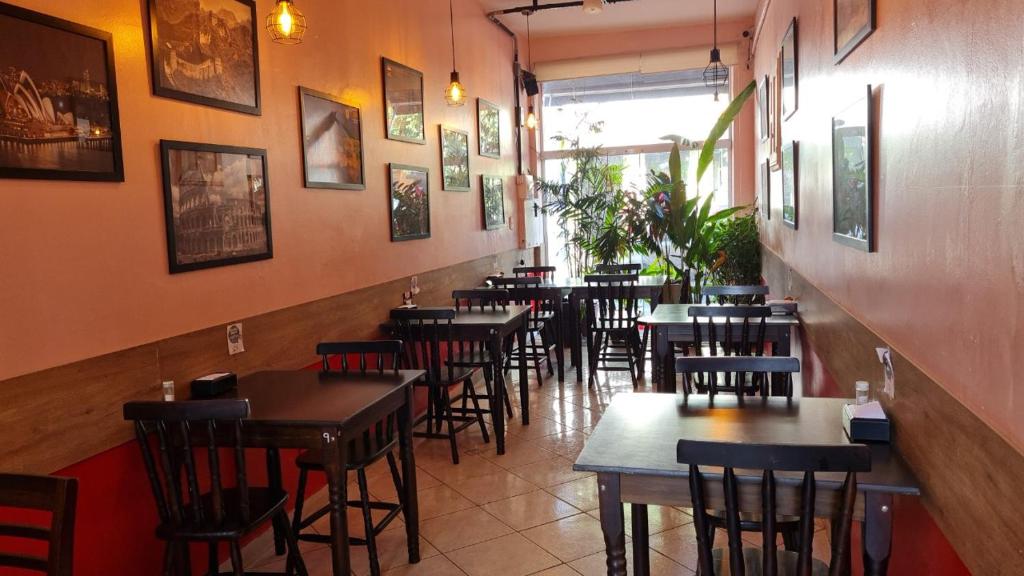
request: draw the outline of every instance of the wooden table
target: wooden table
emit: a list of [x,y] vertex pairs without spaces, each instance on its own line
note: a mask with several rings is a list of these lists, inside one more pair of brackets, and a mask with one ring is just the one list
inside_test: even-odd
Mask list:
[[[689,304],[664,304],[659,306],[650,314],[640,319],[640,323],[644,324],[653,332],[652,339],[654,354],[652,369],[656,392],[675,393],[675,374],[673,342],[692,342],[694,337],[693,318],[688,316]],[[774,356],[791,356],[791,330],[799,325],[799,320],[796,316],[776,314],[766,318],[765,331],[766,341],[772,343]],[[725,318],[715,318],[716,322],[724,327],[716,332],[724,339],[725,332],[724,328]],[[773,377],[773,395],[780,392]],[[739,341],[740,331],[736,330],[735,339]],[[700,322],[707,323],[709,318],[700,318]]]
[[268,472],[271,488],[281,489],[279,448],[321,449],[328,485],[333,556],[332,567],[334,576],[350,576],[348,547],[346,455],[348,441],[361,436],[363,432],[392,412],[398,411],[399,449],[402,466],[406,528],[409,562],[419,562],[418,507],[412,437],[413,409],[413,383],[424,376],[422,369],[364,375],[299,371],[264,371],[241,377],[236,390],[224,396],[249,399],[251,412],[243,427],[244,442],[250,447],[267,448]]
[[[850,400],[827,398],[748,398],[741,408],[735,396],[717,395],[713,402],[705,395],[647,394],[621,394],[614,397],[574,465],[574,470],[598,473],[601,522],[608,555],[608,575],[626,575],[623,502],[632,503],[635,574],[648,575],[647,505],[691,506],[687,466],[676,462],[676,444],[679,439],[759,443],[836,444],[849,443],[841,426],[841,406]],[[893,495],[920,495],[920,485],[899,454],[888,445],[872,445],[872,471],[858,475],[858,500],[854,518],[863,522],[863,551],[865,574],[885,575],[891,547]],[[828,517],[835,511],[831,499],[836,497],[845,476],[840,473],[820,473],[816,475],[818,497],[817,516]],[[777,473],[779,514],[793,513],[799,504],[796,498],[802,474]],[[760,473],[738,472],[741,502],[760,510]],[[721,472],[706,474],[720,488]]]
[[[527,330],[531,307],[526,305],[510,305],[503,309],[477,311],[460,311],[452,322],[453,339],[464,341],[474,341],[486,343],[494,363],[495,385],[495,397],[490,405],[496,440],[497,454],[505,454],[505,413],[503,408],[505,391],[504,372],[504,341],[514,333],[519,343],[519,370],[521,417],[524,424],[529,424],[528,375],[526,357]],[[381,329],[389,335],[393,335],[394,326],[392,322],[381,324]]]
[[[584,279],[576,277],[557,281],[552,283],[542,283],[541,287],[556,287],[569,294],[570,312],[567,324],[572,336],[569,343],[571,347],[571,360],[576,369],[576,382],[583,382],[583,368],[584,362],[582,357],[583,339],[580,322],[582,311],[582,302],[586,298],[588,286]],[[652,311],[657,308],[666,282],[666,275],[640,275],[636,287],[637,297],[648,301]]]

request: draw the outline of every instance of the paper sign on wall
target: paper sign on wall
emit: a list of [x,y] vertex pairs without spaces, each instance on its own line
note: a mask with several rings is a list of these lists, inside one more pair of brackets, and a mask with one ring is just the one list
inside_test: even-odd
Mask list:
[[883,391],[890,399],[894,399],[894,371],[892,362],[891,351],[889,348],[876,348],[876,352],[878,356],[879,360],[883,367],[884,377],[884,382]]
[[227,330],[226,330],[229,355],[234,355],[245,351],[243,338],[242,323],[240,322],[227,325]]

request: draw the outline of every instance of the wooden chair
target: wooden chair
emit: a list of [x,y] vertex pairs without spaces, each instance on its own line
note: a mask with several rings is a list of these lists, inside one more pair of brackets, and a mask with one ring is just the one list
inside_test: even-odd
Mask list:
[[[426,371],[426,381],[415,385],[428,388],[427,412],[415,421],[415,426],[426,422],[426,430],[413,435],[429,438],[447,438],[450,443],[453,464],[459,464],[456,434],[475,423],[479,425],[484,440],[489,442],[489,434],[483,416],[490,411],[480,408],[479,399],[488,399],[484,394],[478,394],[473,385],[473,377],[479,368],[455,366],[455,352],[459,342],[454,337],[453,321],[456,315],[455,308],[420,308],[416,309],[395,309],[391,311],[391,319],[395,321],[397,334],[404,344],[404,365],[411,369],[421,369]],[[463,387],[462,394],[454,398],[450,396],[449,387],[460,383]],[[464,396],[474,403],[472,408],[454,406]],[[447,433],[441,433],[443,425],[447,425]],[[454,421],[459,421],[460,425],[456,427]]]
[[486,280],[493,288],[507,288],[537,285],[542,284],[542,278],[535,276],[505,277],[507,276],[489,276]]
[[[639,355],[640,341],[638,325],[639,311],[636,292],[637,274],[608,274],[604,275],[588,275],[584,279],[588,286],[585,307],[590,372],[588,384],[592,385],[596,380],[596,371],[629,371],[634,388],[639,383],[636,361]],[[627,366],[623,367],[621,362],[626,362]],[[621,342],[621,347],[613,346]]]
[[[690,382],[697,380],[704,382],[708,394],[714,397],[719,391],[719,382],[746,382],[748,373],[753,387],[759,389],[762,397],[768,397],[770,390],[771,375],[780,374],[784,376],[785,384],[785,396],[792,399],[793,383],[792,374],[800,372],[800,361],[794,357],[722,356],[717,357],[707,356],[689,356],[676,359],[676,372],[684,375]],[[690,386],[683,388],[686,394],[690,393]]]
[[[706,355],[713,356],[763,356],[765,347],[766,329],[766,320],[772,314],[769,306],[692,306],[688,307],[688,316],[692,318],[694,339],[690,346],[684,348],[684,354],[688,349],[698,356]],[[730,391],[740,393],[754,393],[756,388],[745,385],[743,381],[735,382],[727,372],[724,384],[717,385],[717,391]],[[704,393],[707,386],[699,373],[696,385],[699,392]],[[689,379],[684,378],[684,385],[688,390],[692,383]]]
[[[531,307],[527,328],[527,342],[519,345],[525,347],[527,368],[535,370],[538,384],[542,384],[541,364],[546,362],[548,375],[554,375],[554,368],[551,353],[557,341],[557,330],[561,330],[560,313],[561,291],[557,288],[543,288],[533,285],[531,286],[509,288],[511,302],[518,305],[526,305]],[[509,351],[506,370],[518,369],[519,355],[517,351]]]
[[[867,446],[859,444],[827,446],[778,445],[679,440],[677,444],[677,462],[689,465],[689,483],[698,550],[699,574],[740,576],[751,575],[807,576],[828,574],[834,576],[849,573],[850,534],[857,491],[857,473],[871,470],[871,452]],[[812,557],[816,495],[815,472],[846,472],[837,509],[833,517],[831,558],[828,566]],[[803,472],[803,477],[797,498],[801,530],[799,551],[776,550],[777,530],[775,519],[779,514],[776,472]],[[741,533],[740,497],[736,469],[762,471],[760,513],[763,518],[761,548],[744,548]],[[713,549],[713,531],[708,511],[711,502],[721,500],[724,495],[728,550]],[[724,468],[707,474],[700,467]],[[720,479],[721,491],[716,485]]]
[[0,474],[0,508],[50,512],[49,526],[22,523],[14,524],[0,523],[0,536],[29,540],[48,543],[47,555],[43,557],[19,552],[6,552],[0,549],[0,566],[40,573],[50,576],[71,576],[72,570],[75,518],[77,495],[77,479],[60,477],[10,474]]
[[[486,393],[490,399],[494,398],[493,390],[494,374],[494,361],[486,343],[471,341],[460,341],[457,346],[454,363],[457,368],[480,369],[483,375]],[[453,290],[452,295],[455,305],[456,312],[467,311],[506,310],[510,300],[509,291],[501,289],[484,288],[482,289],[471,289]],[[513,413],[510,397],[506,390],[504,397],[504,403],[507,414],[511,418]],[[467,399],[463,396],[463,409]]]
[[536,277],[541,278],[542,283],[549,283],[554,282],[554,277],[557,271],[556,266],[521,266],[513,268],[513,274],[517,277]]
[[702,289],[702,294],[705,300],[705,304],[730,304],[753,305],[764,305],[766,296],[769,292],[769,287],[765,285],[748,285],[744,286],[736,285],[726,285],[722,286],[707,286]]
[[611,264],[605,263],[595,265],[595,274],[639,274],[643,268],[642,264],[637,263],[617,264]]
[[[349,441],[346,470],[356,472],[360,499],[348,501],[347,505],[362,509],[365,538],[349,537],[349,545],[367,545],[371,576],[379,576],[381,571],[375,539],[400,513],[404,514],[403,483],[394,455],[398,440],[397,422],[398,412],[387,415],[385,419],[363,433],[362,439]],[[317,344],[316,352],[322,359],[322,373],[332,372],[331,357],[338,356],[342,374],[354,372],[383,374],[387,371],[398,372],[403,343],[397,340],[378,341],[328,342]],[[326,543],[332,542],[330,535],[303,531],[331,511],[328,505],[303,518],[305,495],[309,472],[323,472],[321,450],[304,451],[296,460],[299,476],[295,508],[292,521],[293,531],[299,540]],[[365,469],[382,458],[386,458],[394,485],[400,501],[396,503],[370,500]],[[373,523],[372,510],[384,510],[388,512],[379,522]],[[357,362],[352,365],[353,355]]]
[[[288,547],[287,575],[295,569],[302,576],[308,574],[285,510],[287,493],[250,485],[247,477],[245,451],[242,442],[242,419],[247,418],[250,410],[248,400],[214,400],[130,402],[123,406],[124,419],[134,422],[135,431],[156,503],[160,522],[155,533],[166,545],[163,574],[189,573],[189,543],[205,541],[208,545],[208,571],[218,575],[217,543],[228,541],[234,576],[244,575],[240,541],[266,522],[272,522],[283,534]],[[223,446],[230,449],[234,479],[232,487],[225,486],[220,450]],[[209,472],[201,473],[196,454],[198,448],[205,448]],[[209,491],[202,493],[200,486],[210,486]]]

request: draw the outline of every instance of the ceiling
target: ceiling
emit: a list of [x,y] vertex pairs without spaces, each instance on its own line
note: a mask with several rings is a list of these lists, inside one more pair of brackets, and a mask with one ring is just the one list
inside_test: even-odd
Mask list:
[[[606,5],[602,13],[595,15],[587,15],[578,7],[545,10],[535,13],[530,20],[531,33],[537,36],[568,35],[615,30],[662,27],[704,23],[710,23],[713,19],[713,0],[633,0]],[[720,22],[753,17],[758,0],[718,0],[718,14]],[[517,7],[531,4],[533,0],[477,0],[486,12]],[[525,32],[525,19],[522,15],[510,14],[501,17],[502,22],[517,32]],[[556,2],[561,0],[539,0],[541,5]]]

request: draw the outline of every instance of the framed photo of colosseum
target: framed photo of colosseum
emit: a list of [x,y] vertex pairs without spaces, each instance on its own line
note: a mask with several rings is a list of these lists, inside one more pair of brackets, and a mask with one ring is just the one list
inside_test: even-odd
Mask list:
[[124,181],[112,39],[109,33],[0,2],[0,178],[52,179],[98,181]]
[[169,264],[170,273],[176,273],[267,259],[273,257],[266,151],[261,149],[160,140]]
[[148,0],[152,84],[154,95],[256,115],[261,114],[257,32],[255,0]]

